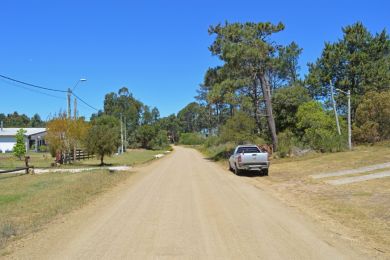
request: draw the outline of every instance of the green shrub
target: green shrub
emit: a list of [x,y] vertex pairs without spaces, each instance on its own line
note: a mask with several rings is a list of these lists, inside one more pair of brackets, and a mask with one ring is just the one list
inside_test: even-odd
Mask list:
[[312,100],[309,94],[307,89],[302,86],[296,85],[277,89],[274,93],[272,98],[273,110],[275,117],[276,128],[281,132],[285,131],[287,129],[294,131],[296,126],[297,120],[296,114],[299,107],[302,103],[308,102]]
[[233,152],[236,146],[236,144],[229,142],[231,143],[220,144],[215,146],[207,147],[203,147],[203,151],[210,157],[210,159],[217,161],[225,159],[228,159]]
[[255,133],[256,128],[254,119],[249,116],[243,112],[236,112],[234,116],[227,120],[225,124],[222,127],[220,133],[220,139],[222,143],[232,142],[238,144],[253,143],[257,137]]
[[50,154],[52,157],[56,157],[57,151],[55,146],[49,145],[48,149]]
[[278,150],[277,152],[279,156],[283,158],[289,156],[290,156],[291,152],[294,147],[298,143],[297,138],[290,130],[286,130],[283,132],[278,134]]
[[390,139],[390,91],[386,91],[384,92],[369,92],[365,94],[362,101],[358,106],[356,111],[355,126],[354,124],[353,135],[355,140],[359,142],[367,143],[374,143],[379,141],[386,140]]
[[221,142],[219,137],[217,136],[209,136],[209,138],[208,136],[204,142],[204,147],[206,147],[206,148],[218,145]]
[[24,140],[24,135],[27,131],[22,128],[18,130],[15,137],[16,141],[16,143],[13,148],[13,152],[15,156],[19,158],[20,161],[23,155],[24,156],[26,152],[26,148]]
[[151,141],[149,145],[152,150],[162,150],[167,149],[170,147],[169,144],[168,135],[167,131],[163,130],[159,130],[157,134]]
[[314,101],[310,101],[301,105],[298,110],[297,115],[298,122],[297,125],[299,132],[303,133],[302,138],[303,143],[315,150],[322,152],[330,152],[341,151],[346,147],[347,135],[345,120],[340,117],[340,125],[342,129],[342,135],[338,135],[336,124],[333,116],[325,112],[320,103]]
[[46,145],[43,145],[39,146],[39,151],[42,152],[47,152],[48,151],[48,147]]
[[255,137],[254,135],[251,141],[251,144],[254,144],[259,146],[262,145],[271,143],[266,141],[261,137],[259,137],[255,135]]
[[189,145],[200,145],[204,143],[206,138],[201,135],[202,134],[196,133],[181,133],[180,136],[179,142],[180,144]]

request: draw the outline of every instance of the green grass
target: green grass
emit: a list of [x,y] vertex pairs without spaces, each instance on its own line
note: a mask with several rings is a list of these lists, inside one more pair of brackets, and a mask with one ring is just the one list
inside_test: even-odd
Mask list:
[[[138,163],[144,163],[154,158],[154,155],[165,152],[163,151],[157,151],[138,149],[129,150],[125,153],[121,155],[106,156],[103,161],[107,164],[111,164],[114,166],[125,165],[129,166]],[[46,168],[50,167],[54,160],[49,153],[41,153],[31,152],[27,154],[30,156],[30,164],[37,168]],[[0,169],[12,169],[25,166],[24,160],[20,160],[13,155],[9,153],[5,154],[0,153]],[[61,165],[61,167],[68,168],[89,167],[93,166],[97,166],[100,164],[100,160],[96,157],[91,159],[78,161],[75,164]]]
[[[12,169],[16,168],[23,167],[25,166],[24,157],[21,161],[11,153],[0,153],[0,169]],[[54,160],[49,153],[42,153],[30,152],[26,155],[30,156],[30,165],[34,165],[36,167],[50,167],[50,165]]]
[[[156,150],[132,149],[134,150],[129,150],[125,153],[120,155],[114,155],[110,157],[105,157],[104,160],[105,163],[119,166],[120,165],[128,165],[128,166],[136,164],[143,163],[147,162],[153,159],[155,155],[159,154],[164,153],[164,151]],[[100,164],[100,160],[97,158],[93,158],[93,159],[81,161],[76,163],[75,165],[90,166],[96,166]]]
[[[4,174],[0,175],[0,249],[6,245],[10,240],[16,239],[23,235],[37,230],[47,223],[51,221],[56,217],[67,213],[84,205],[96,196],[124,180],[132,173],[128,172],[120,172],[110,173],[108,170],[102,169],[100,170],[88,171],[80,173],[52,173],[37,175],[28,175]],[[133,150],[125,154],[108,158],[106,162],[115,165],[132,165],[144,163],[153,159],[155,154],[161,153],[161,151]],[[83,161],[83,165],[92,164],[99,164],[98,160]],[[33,158],[40,158],[39,154]]]

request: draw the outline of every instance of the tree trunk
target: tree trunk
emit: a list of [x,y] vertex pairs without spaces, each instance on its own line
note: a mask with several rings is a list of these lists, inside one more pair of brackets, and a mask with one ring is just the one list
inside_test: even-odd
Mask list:
[[208,132],[209,136],[211,136],[212,128],[213,128],[212,125],[213,111],[212,107],[208,105],[208,113],[209,111],[208,120]]
[[101,163],[100,165],[103,166],[104,164],[104,160],[103,162],[104,156],[105,155],[101,155],[100,159]]
[[255,83],[252,89],[253,91],[253,98],[254,116],[258,134],[260,134],[261,130],[261,122],[259,116],[259,105],[260,105],[259,101],[259,97],[257,91],[257,83]]
[[234,113],[234,106],[231,104],[229,104],[229,107],[230,117],[233,117]]
[[278,141],[276,131],[275,123],[272,110],[272,105],[270,93],[270,87],[265,76],[266,75],[260,75],[260,78],[259,78],[262,89],[263,95],[265,101],[267,117],[267,121],[270,132],[273,145],[273,150],[277,152]]

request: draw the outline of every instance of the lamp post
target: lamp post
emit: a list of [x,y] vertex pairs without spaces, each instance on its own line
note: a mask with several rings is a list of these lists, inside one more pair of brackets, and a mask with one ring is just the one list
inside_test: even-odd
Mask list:
[[351,120],[351,93],[349,89],[347,92],[346,92],[342,90],[336,88],[336,90],[337,90],[347,95],[348,101],[348,142],[349,150],[352,150],[352,137]]
[[[68,88],[67,96],[68,106],[68,119],[72,118],[71,117],[71,106],[70,104],[71,100],[71,96],[74,90],[78,85],[80,82],[84,82],[87,80],[84,78],[82,78],[78,80],[75,85],[72,89]],[[74,120],[78,119],[77,118],[77,100],[75,96],[74,98]],[[73,161],[76,161],[76,144],[73,149]]]
[[[67,95],[67,103],[68,107],[67,111],[67,115],[70,120],[71,116],[71,97],[72,93],[76,87],[77,87],[80,82],[84,82],[87,80],[84,78],[82,78],[78,80],[75,85],[72,89],[68,88]],[[76,119],[77,115],[77,100],[75,97],[74,102],[74,119]]]

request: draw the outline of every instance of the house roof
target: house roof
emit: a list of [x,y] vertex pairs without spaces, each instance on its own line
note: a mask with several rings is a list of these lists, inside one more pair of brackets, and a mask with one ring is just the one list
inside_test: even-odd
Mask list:
[[[4,129],[0,129],[0,136],[15,136],[18,130],[22,128],[2,128]],[[26,130],[25,136],[29,136],[34,134],[41,133],[46,131],[46,128],[24,128],[22,129]]]

